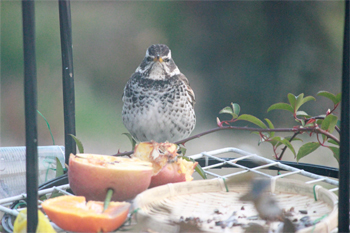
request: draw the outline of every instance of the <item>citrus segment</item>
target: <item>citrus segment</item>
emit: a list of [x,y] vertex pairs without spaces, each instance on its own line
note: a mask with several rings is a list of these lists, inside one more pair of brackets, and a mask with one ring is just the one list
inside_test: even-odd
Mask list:
[[[27,209],[22,209],[24,210],[20,211],[16,218],[14,225],[13,232],[16,233],[26,233],[27,231]],[[43,213],[39,210],[38,211],[38,223],[36,231],[36,233],[56,233],[56,232],[51,225],[49,221]]]
[[121,226],[127,217],[130,206],[130,204],[126,202],[111,202],[106,210],[103,212],[103,202],[93,201],[86,202],[85,196],[61,196],[43,201],[42,206],[45,212],[52,221],[58,226],[67,231],[80,232],[109,232],[114,230]]

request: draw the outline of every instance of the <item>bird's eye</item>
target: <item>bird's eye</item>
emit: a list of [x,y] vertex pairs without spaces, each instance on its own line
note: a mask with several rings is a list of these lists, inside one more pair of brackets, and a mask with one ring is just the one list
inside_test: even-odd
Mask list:
[[153,58],[149,56],[149,57],[146,58],[146,60],[150,62],[153,61]]
[[171,60],[168,58],[164,58],[163,61],[165,62],[169,62]]

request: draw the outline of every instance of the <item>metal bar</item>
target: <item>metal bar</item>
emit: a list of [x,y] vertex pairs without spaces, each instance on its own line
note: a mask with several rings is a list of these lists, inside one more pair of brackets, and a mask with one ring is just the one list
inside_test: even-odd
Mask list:
[[279,174],[281,175],[276,176],[276,178],[281,178],[292,175],[297,174],[299,174],[303,171],[301,170],[297,170],[283,174]]
[[330,192],[335,192],[339,190],[338,186],[337,188],[329,189]]
[[50,188],[54,186],[56,186],[63,185],[68,183],[68,176],[66,172],[65,174],[64,174],[60,176],[50,180],[44,183],[39,186],[39,190]]
[[252,155],[251,153],[235,148],[231,147],[227,147],[229,148],[223,148],[207,152],[203,152],[198,154],[192,155],[190,157],[195,160],[200,158],[204,157],[203,155],[217,155],[231,152],[236,153],[243,156]]
[[315,183],[322,182],[326,179],[324,178],[319,178],[321,179],[317,179],[306,182],[304,183],[310,184]]
[[[274,162],[279,162],[282,164],[290,166],[310,172],[318,175],[336,178],[338,178],[339,169],[338,168],[319,165],[303,163],[299,163],[288,161],[276,161]],[[220,159],[220,162],[219,160],[206,157],[202,158],[196,159],[200,166],[205,167],[207,170],[208,166],[209,166],[213,168],[218,168],[218,169],[227,167],[231,167],[232,166],[226,163],[225,164],[221,166],[217,166],[217,164],[222,163]],[[240,158],[252,157],[253,155],[249,156],[244,156],[237,158],[219,158],[226,161],[230,161],[233,159],[238,164],[246,166],[250,168],[256,166],[256,162],[253,161],[255,160],[247,159],[242,159]],[[280,168],[276,166],[272,166],[267,169],[271,170],[280,170]],[[208,160],[208,164],[206,166],[205,163],[206,159]]]
[[59,8],[59,13],[60,29],[61,43],[62,65],[63,91],[64,117],[65,141],[65,161],[68,165],[69,157],[70,153],[76,154],[76,144],[70,134],[76,135],[75,120],[75,100],[74,83],[73,60],[72,37],[71,19],[70,0],[58,0]]
[[[57,186],[50,188],[46,188],[48,189],[38,191],[38,195],[42,195],[50,193],[56,190],[61,191],[59,190],[66,189],[70,188],[69,184],[65,184],[55,187]],[[26,194],[23,194],[19,195],[2,199],[0,199],[0,204],[10,203],[19,200],[24,199],[26,198]]]
[[10,214],[14,216],[17,216],[19,212],[17,210],[13,210],[9,208],[5,207],[1,205],[0,206],[0,211],[2,211],[2,212]]
[[37,121],[36,117],[37,101],[37,92],[36,69],[35,42],[35,20],[34,1],[28,0],[23,0],[22,3],[23,37],[24,61],[24,81],[25,103],[25,118],[26,140],[26,180],[27,202],[27,215],[28,217],[27,232],[35,232],[38,221],[38,209],[37,205],[38,193],[38,162],[37,139]]
[[350,87],[349,58],[349,45],[350,41],[349,36],[349,0],[345,0],[345,19],[344,30],[343,53],[342,82],[342,91],[341,114],[341,125],[340,146],[340,150],[339,154],[340,159],[339,166],[339,199],[338,226],[339,232],[349,232],[349,174],[350,170],[349,170],[350,136],[350,126],[349,122],[350,112]]

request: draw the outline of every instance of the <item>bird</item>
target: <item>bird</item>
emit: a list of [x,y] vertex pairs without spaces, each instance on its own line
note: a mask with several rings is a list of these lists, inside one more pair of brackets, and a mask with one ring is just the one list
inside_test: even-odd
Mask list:
[[[251,180],[251,188],[247,193],[240,197],[240,201],[248,201],[253,202],[254,206],[258,213],[260,218],[267,221],[268,225],[272,221],[279,221],[284,222],[278,228],[275,232],[285,232],[291,233],[296,232],[296,227],[291,220],[286,217],[283,210],[282,210],[274,196],[266,192],[267,188],[271,186],[271,180],[264,178],[255,178]],[[248,227],[244,232],[272,232],[268,229],[264,229],[264,227],[259,224],[255,224]]]
[[245,201],[249,201],[253,202],[254,206],[259,214],[260,218],[268,221],[283,220],[283,212],[281,208],[280,208],[276,199],[270,194],[265,192],[266,189],[270,186],[270,182],[272,182],[268,179],[260,179],[256,178],[251,181],[251,190],[246,194],[241,197],[240,196],[240,200]]
[[141,63],[130,77],[125,86],[122,99],[123,103],[122,115],[123,123],[134,139],[139,142],[151,141],[160,142],[175,142],[188,137],[195,127],[196,121],[196,117],[194,109],[195,101],[195,95],[185,75],[180,72],[171,55],[171,51],[167,45],[161,44],[153,44],[146,50],[146,54]]

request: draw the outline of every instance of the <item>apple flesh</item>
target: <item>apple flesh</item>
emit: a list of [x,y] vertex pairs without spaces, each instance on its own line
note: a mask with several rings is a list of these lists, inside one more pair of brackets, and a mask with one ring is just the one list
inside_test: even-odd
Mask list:
[[150,188],[169,183],[173,183],[187,181],[192,181],[193,179],[192,175],[196,166],[197,166],[198,162],[187,161],[178,156],[177,151],[177,145],[172,143],[164,142],[166,143],[159,143],[153,141],[149,142],[142,142],[135,146],[133,157],[135,157],[145,161],[151,162],[153,167],[153,175],[151,181]]
[[123,201],[131,199],[149,187],[153,173],[152,163],[142,161],[136,158],[125,158],[101,155],[87,154],[80,154],[76,155],[70,154],[68,176],[71,189],[75,195],[84,196],[87,200],[104,201],[108,190],[110,188],[114,190],[112,198],[112,201]]
[[152,163],[154,175],[158,174],[169,162],[174,161],[177,159],[177,146],[176,144],[168,143],[159,143],[152,141],[150,142],[142,142],[136,145],[134,151],[133,157],[136,158],[140,159],[144,161],[147,161]]
[[149,187],[150,188],[162,185],[169,183],[174,183],[188,181],[192,181],[193,179],[192,175],[194,171],[194,168],[197,166],[198,162],[192,163],[194,162],[183,160],[185,159],[179,158],[178,158],[177,162],[171,163],[166,164],[164,168],[157,174],[151,177],[151,183]]

